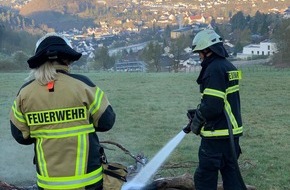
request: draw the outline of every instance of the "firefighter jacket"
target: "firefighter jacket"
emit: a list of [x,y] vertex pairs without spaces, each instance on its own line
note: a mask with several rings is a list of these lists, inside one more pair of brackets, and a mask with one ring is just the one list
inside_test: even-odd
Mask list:
[[101,157],[99,142],[96,132],[103,132],[111,129],[115,121],[115,114],[103,91],[92,83],[87,77],[81,75],[71,74],[67,73],[67,66],[62,66],[58,65],[57,78],[54,82],[45,86],[39,84],[35,79],[22,86],[13,104],[10,119],[12,134],[16,141],[22,144],[30,144],[34,143],[35,149],[35,160],[37,172],[37,185],[43,189],[83,189],[87,186],[102,184],[102,169],[100,157]]
[[217,55],[213,53],[212,55],[208,57],[201,63],[202,69],[198,78],[197,82],[200,86],[201,97],[201,102],[198,108],[205,120],[205,123],[201,130],[200,135],[205,138],[228,138],[229,134],[228,129],[228,125],[232,127],[234,136],[241,136],[243,131],[241,114],[240,107],[239,85],[239,81],[241,78],[241,71],[238,71],[235,66],[231,63],[225,58]]

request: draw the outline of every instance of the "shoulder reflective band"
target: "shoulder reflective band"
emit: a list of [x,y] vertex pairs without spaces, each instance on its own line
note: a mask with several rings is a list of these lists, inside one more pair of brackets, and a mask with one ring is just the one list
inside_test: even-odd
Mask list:
[[228,74],[229,81],[236,80],[241,80],[242,78],[242,73],[239,69],[239,71],[229,71]]
[[59,123],[70,122],[87,119],[86,107],[76,107],[72,108],[58,109],[53,110],[49,110],[37,112],[29,112],[25,114],[26,120],[29,126],[30,125],[37,125],[54,124]]
[[74,189],[84,187],[98,182],[102,180],[102,165],[101,167],[94,171],[90,173],[78,176],[62,177],[44,177],[38,174],[37,175],[38,180],[37,183],[41,188],[48,189],[63,189],[61,190],[70,189]]
[[206,88],[202,94],[202,96],[204,95],[208,95],[217,97],[221,98],[225,100],[226,96],[229,94],[239,91],[239,85],[234,85],[236,86],[232,86],[226,89],[226,93],[218,90],[207,88]]
[[13,106],[12,107],[12,111],[14,116],[19,122],[26,123],[26,121],[23,114],[17,110],[17,104],[15,99]]
[[98,111],[100,107],[101,103],[104,93],[103,91],[98,88],[97,88],[94,99],[93,103],[91,104],[89,110],[92,115]]
[[232,86],[226,89],[226,94],[229,94],[239,91],[239,85],[234,85],[236,86]]

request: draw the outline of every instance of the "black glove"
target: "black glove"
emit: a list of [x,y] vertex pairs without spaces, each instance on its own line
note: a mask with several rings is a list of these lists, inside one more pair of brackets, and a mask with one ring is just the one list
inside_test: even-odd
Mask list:
[[190,121],[183,129],[184,133],[188,134],[189,133],[191,132],[191,126],[190,128],[191,124],[191,119]]
[[200,133],[200,131],[202,127],[205,123],[205,120],[201,114],[201,112],[197,109],[195,112],[195,114],[193,118],[190,123],[190,128],[193,133],[197,135],[201,134]]
[[196,109],[191,109],[187,110],[187,116],[189,120],[189,122],[183,129],[183,131],[187,134],[191,132],[191,128],[190,128],[192,120],[195,114]]
[[190,109],[187,111],[187,115],[188,119],[191,119],[189,120],[193,119],[196,111],[196,109]]

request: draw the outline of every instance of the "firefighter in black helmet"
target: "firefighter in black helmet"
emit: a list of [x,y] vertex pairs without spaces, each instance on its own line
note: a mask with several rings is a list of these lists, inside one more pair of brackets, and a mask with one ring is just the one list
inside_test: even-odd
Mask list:
[[102,149],[99,144],[97,132],[104,132],[109,130],[113,127],[115,120],[115,114],[104,92],[89,79],[83,75],[73,74],[69,73],[69,65],[80,58],[82,54],[75,51],[72,47],[68,39],[55,33],[49,33],[40,39],[36,44],[35,55],[30,58],[27,62],[31,70],[30,76],[32,79],[22,86],[13,104],[10,118],[12,135],[18,143],[26,145],[34,144],[35,149],[35,161],[37,173],[37,184],[40,189],[80,189],[102,190],[102,165],[101,161]]
[[[223,186],[225,190],[237,190],[241,189],[239,178],[237,176],[234,162],[231,150],[228,126],[232,127],[232,131],[234,136],[234,145],[237,157],[240,155],[241,151],[239,143],[239,138],[242,134],[243,130],[240,106],[239,85],[239,81],[241,78],[241,74],[232,63],[227,60],[228,54],[223,45],[222,39],[214,30],[206,29],[197,33],[192,42],[192,49],[194,53],[198,53],[202,62],[201,64],[202,68],[197,79],[202,97],[200,103],[197,108],[188,112],[190,120],[189,124],[183,129],[187,133],[191,132],[201,136],[201,142],[199,150],[199,165],[195,172],[194,179],[196,190],[212,190],[217,189],[218,175],[220,171],[223,181]],[[228,123],[228,118],[230,118]]]

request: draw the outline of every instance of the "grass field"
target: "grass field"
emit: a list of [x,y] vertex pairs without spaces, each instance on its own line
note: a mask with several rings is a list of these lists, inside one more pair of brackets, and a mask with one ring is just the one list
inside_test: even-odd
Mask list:
[[[117,115],[116,125],[110,132],[98,134],[101,140],[110,140],[120,144],[129,150],[132,154],[143,153],[150,159],[172,138],[178,133],[187,122],[186,111],[190,108],[195,108],[199,101],[200,95],[195,81],[198,73],[85,73],[106,93]],[[263,66],[249,66],[240,68],[243,72],[243,78],[240,84],[240,88],[244,129],[244,135],[241,139],[242,154],[239,161],[245,183],[256,186],[258,190],[290,190],[290,144],[289,138],[290,132],[290,86],[290,69],[281,70]],[[16,184],[31,184],[35,179],[34,168],[32,161],[33,147],[19,145],[11,138],[9,124],[9,113],[13,100],[28,73],[0,73],[1,88],[0,95],[0,117],[1,121],[0,146],[0,180]],[[188,134],[168,159],[164,165],[192,163],[191,167],[176,169],[162,169],[157,175],[179,175],[189,171],[192,175],[198,161],[197,154],[200,138],[192,134]],[[127,165],[133,164],[134,160],[118,148],[113,147],[115,151],[106,150],[109,161],[121,162]]]

